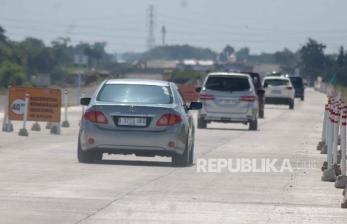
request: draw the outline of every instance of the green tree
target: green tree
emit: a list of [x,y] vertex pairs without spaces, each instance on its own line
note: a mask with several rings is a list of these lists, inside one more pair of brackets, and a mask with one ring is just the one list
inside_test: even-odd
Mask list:
[[325,56],[324,51],[326,47],[323,43],[318,43],[317,41],[310,38],[306,44],[300,49],[301,61],[301,74],[305,76],[311,80],[312,82],[317,76],[321,76],[326,77],[326,73],[329,66],[329,62],[327,57]]
[[346,56],[345,58],[344,47],[342,46],[341,45],[338,57],[336,63],[337,61],[337,65],[340,67],[343,67],[345,64]]
[[276,63],[281,65],[281,68],[283,72],[291,73],[293,74],[298,64],[298,59],[295,53],[294,53],[287,49],[282,50],[284,51],[279,51],[275,53],[274,54],[274,58]]
[[49,74],[55,67],[56,63],[55,59],[52,53],[52,49],[46,47],[42,40],[37,39],[33,38],[28,38],[21,42],[21,46],[25,53],[26,68],[29,76],[39,73],[45,74]]
[[227,62],[230,56],[235,53],[235,49],[232,46],[228,45],[227,45],[220,54],[219,56],[219,60],[223,62]]
[[244,47],[244,48],[239,49],[235,54],[238,60],[241,61],[247,61],[250,55],[250,49],[248,47]]
[[24,83],[26,79],[25,72],[23,67],[17,64],[9,62],[10,61],[5,61],[0,64],[0,84],[2,87],[6,87],[9,85],[20,85]]

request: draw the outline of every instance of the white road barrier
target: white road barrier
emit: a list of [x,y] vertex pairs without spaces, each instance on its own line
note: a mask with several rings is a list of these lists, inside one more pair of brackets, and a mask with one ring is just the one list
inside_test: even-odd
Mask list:
[[339,123],[337,110],[337,106],[339,101],[340,100],[334,97],[335,98],[330,98],[328,103],[329,113],[329,117],[327,139],[327,163],[326,168],[323,164],[323,174],[321,179],[322,181],[335,182],[336,180],[336,173],[334,161],[334,154],[335,149],[334,151],[335,146],[337,149],[337,135],[338,135],[337,131],[338,131],[337,127]]
[[29,93],[26,93],[25,96],[25,104],[23,120],[23,125],[21,129],[19,131],[18,135],[21,136],[27,136],[29,135],[26,127],[27,127],[28,112],[28,108],[30,96]]
[[63,97],[64,103],[64,121],[62,123],[62,127],[66,127],[64,128],[70,127],[70,125],[68,121],[68,90],[66,89],[64,89]]
[[326,148],[327,141],[327,137],[326,139],[327,133],[328,117],[328,104],[325,105],[324,115],[323,124],[321,140],[318,145],[316,149],[322,152],[322,154],[326,154],[327,146]]
[[[322,169],[323,173],[321,180],[329,182],[335,182],[335,187],[340,189],[344,189],[343,193],[344,197],[343,201],[341,204],[341,208],[347,208],[347,198],[346,194],[347,190],[347,179],[346,172],[347,174],[346,159],[346,151],[347,138],[346,134],[347,124],[347,107],[341,99],[341,95],[339,94],[334,97],[329,97],[328,103],[325,107],[321,140],[316,148],[323,153],[327,147],[327,161],[323,165]],[[340,145],[340,154],[339,156],[338,145]]]
[[4,113],[3,122],[2,131],[5,132],[13,132],[13,125],[10,119],[9,118],[8,112],[9,108],[9,98],[8,100],[9,95],[7,94],[8,95],[4,97]]

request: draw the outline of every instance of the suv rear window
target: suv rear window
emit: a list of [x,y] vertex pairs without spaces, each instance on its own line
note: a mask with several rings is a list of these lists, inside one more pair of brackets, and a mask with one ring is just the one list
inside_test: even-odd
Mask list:
[[285,86],[289,85],[289,80],[283,79],[267,79],[266,81],[265,79],[264,86],[264,87],[271,86]]
[[173,100],[171,92],[169,87],[167,86],[144,85],[136,84],[105,84],[102,88],[97,97],[97,100],[106,102],[132,104],[136,103],[141,104],[171,104]]
[[301,77],[290,77],[291,83],[292,81],[293,86],[298,87],[302,87],[303,85],[303,81]]
[[210,76],[207,81],[205,85],[205,88],[210,90],[221,91],[229,91],[233,92],[234,91],[246,91],[250,90],[250,86],[249,82],[247,78],[239,77],[235,77],[217,76]]

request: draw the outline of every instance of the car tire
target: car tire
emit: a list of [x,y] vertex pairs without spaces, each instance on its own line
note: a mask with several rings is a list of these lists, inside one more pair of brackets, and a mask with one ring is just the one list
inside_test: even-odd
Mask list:
[[190,166],[193,165],[194,161],[194,132],[193,130],[192,137],[193,135],[192,145],[189,152],[189,164]]
[[301,101],[304,101],[304,96],[301,96]]
[[189,157],[190,153],[188,147],[188,141],[187,141],[184,153],[181,155],[177,154],[172,156],[172,162],[173,166],[180,167],[185,167],[189,166],[190,161]]
[[198,124],[197,125],[198,129],[206,129],[207,127],[207,122],[204,118],[198,117],[198,123],[197,121]]
[[264,111],[259,111],[259,118],[264,118]]
[[80,144],[80,141],[78,141],[78,145],[77,156],[79,162],[82,163],[91,163],[95,161],[102,160],[103,154],[102,152],[97,152],[83,151]]
[[292,110],[294,109],[294,101],[291,101],[289,104],[289,109]]
[[254,131],[256,131],[258,128],[258,120],[256,119],[249,122],[249,130]]

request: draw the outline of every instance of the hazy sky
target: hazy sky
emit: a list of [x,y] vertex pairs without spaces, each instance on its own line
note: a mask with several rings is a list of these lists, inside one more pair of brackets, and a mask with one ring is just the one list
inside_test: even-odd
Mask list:
[[336,52],[340,45],[347,45],[347,0],[341,0],[123,0],[0,0],[0,23],[7,31],[7,35],[16,40],[21,40],[28,36],[44,39],[48,43],[58,37],[70,37],[73,43],[82,41],[86,42],[103,41],[109,42],[107,50],[111,52],[142,51],[146,49],[147,27],[146,15],[150,4],[155,5],[155,24],[156,44],[161,44],[161,26],[165,24],[167,31],[167,44],[182,44],[187,43],[197,46],[208,47],[220,51],[227,43],[237,48],[249,46],[252,53],[271,52],[285,48],[297,50],[310,36],[328,45],[327,52]]

